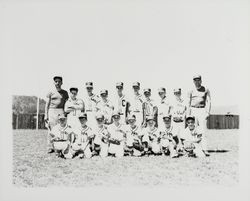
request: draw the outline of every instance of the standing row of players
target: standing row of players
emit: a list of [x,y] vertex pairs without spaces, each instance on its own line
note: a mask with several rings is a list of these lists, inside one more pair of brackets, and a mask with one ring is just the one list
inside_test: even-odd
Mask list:
[[[107,131],[108,135],[106,142],[109,151],[104,153],[114,150],[112,144],[116,143],[117,147],[123,147],[123,152],[128,149],[130,143],[128,131],[128,127],[139,130],[137,133],[139,141],[135,140],[139,143],[132,143],[141,153],[135,155],[140,155],[149,151],[156,154],[163,153],[163,143],[169,144],[170,140],[174,151],[170,155],[174,157],[176,156],[175,150],[183,150],[183,139],[182,133],[186,130],[189,129],[193,136],[199,136],[199,142],[204,154],[208,154],[207,152],[205,135],[206,120],[210,112],[211,103],[209,90],[201,85],[201,75],[193,76],[195,88],[190,91],[188,104],[185,104],[181,96],[181,89],[175,89],[174,94],[176,98],[175,102],[171,104],[166,100],[166,88],[159,88],[159,95],[161,98],[161,102],[158,106],[151,98],[151,89],[143,89],[144,98],[140,93],[140,83],[137,82],[133,84],[134,96],[134,100],[128,100],[123,93],[123,83],[119,82],[116,86],[118,94],[118,102],[114,106],[109,99],[107,90],[101,90],[100,96],[93,93],[93,82],[87,82],[86,87],[88,94],[88,100],[85,104],[82,100],[77,98],[78,88],[70,88],[70,98],[67,92],[61,88],[62,84],[62,77],[57,76],[53,78],[56,90],[49,92],[47,96],[47,100],[45,118],[51,135],[48,138],[49,152],[54,152],[53,141],[57,144],[63,144],[66,139],[61,139],[54,133],[63,132],[65,130],[58,117],[67,114],[66,128],[77,130],[83,130],[87,127],[94,131],[100,129],[98,120],[102,119],[102,123]],[[98,143],[97,132],[85,139],[89,144],[91,153],[96,152],[95,147],[102,146]],[[72,141],[66,150],[66,154],[70,150],[75,146],[74,141],[79,144],[77,139],[82,139],[76,131],[69,135]],[[185,120],[195,121],[195,126],[189,126],[185,129]],[[166,135],[174,137],[173,139],[164,141],[163,133],[169,133]],[[87,125],[81,123],[82,116],[86,117]],[[53,129],[58,122],[60,123]],[[111,139],[112,133],[115,133]],[[120,140],[120,146],[117,145]],[[119,127],[127,127],[123,129]],[[54,131],[58,128],[58,132]],[[114,136],[118,136],[117,140]],[[168,124],[165,123],[168,119]],[[89,148],[85,147],[86,151]],[[195,154],[201,156],[202,154]],[[173,141],[175,144],[173,147]]]

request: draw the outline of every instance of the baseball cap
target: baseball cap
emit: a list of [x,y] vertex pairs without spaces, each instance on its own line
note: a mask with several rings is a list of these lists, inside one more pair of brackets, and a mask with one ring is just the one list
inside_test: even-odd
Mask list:
[[104,119],[104,115],[100,113],[99,113],[97,114],[96,114],[95,118],[98,119]]
[[136,116],[132,114],[129,114],[127,118],[127,120],[136,120]]
[[101,89],[100,94],[108,94],[108,90],[102,90]]
[[191,115],[186,117],[186,121],[191,120],[195,120],[195,117]]
[[78,88],[74,87],[71,87],[70,90],[70,92],[74,91],[78,92]]
[[163,120],[167,119],[171,119],[171,115],[170,114],[166,114],[164,115],[163,116]]
[[140,83],[138,82],[134,82],[132,85],[132,87],[140,87]]
[[181,88],[176,88],[173,90],[174,92],[175,93],[181,92]]
[[65,114],[63,113],[58,115],[58,119],[66,119],[67,118]]
[[117,82],[116,85],[116,87],[123,87],[123,82]]
[[119,112],[118,111],[114,111],[112,115],[112,117],[116,116],[120,116]]
[[197,79],[201,79],[201,75],[197,75],[199,74],[193,76],[193,80]]
[[86,118],[87,120],[87,113],[81,112],[78,117],[79,118]]
[[151,120],[155,120],[153,115],[149,115],[147,118],[147,121]]
[[60,76],[54,76],[53,78],[54,82],[57,78],[58,79],[62,81],[64,79]]
[[145,93],[151,93],[151,89],[150,88],[146,88],[142,91]]
[[159,88],[158,91],[159,93],[166,92],[166,89],[163,87]]
[[87,82],[85,83],[86,87],[87,88],[93,88],[93,82]]

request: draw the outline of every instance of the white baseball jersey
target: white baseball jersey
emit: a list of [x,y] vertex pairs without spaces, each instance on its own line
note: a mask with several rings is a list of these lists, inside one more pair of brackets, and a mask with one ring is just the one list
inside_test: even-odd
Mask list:
[[140,94],[136,95],[133,96],[135,97],[131,100],[130,101],[131,107],[131,111],[134,112],[142,112],[142,105],[144,101],[144,99],[142,95]]
[[119,124],[117,127],[114,123],[112,124],[109,126],[108,125],[108,129],[110,133],[110,138],[112,138],[120,141],[124,140],[125,135],[126,131],[126,126],[122,124]]
[[[84,111],[84,104],[83,100],[77,98],[74,100],[70,98],[66,103],[65,105],[65,109],[63,110],[68,113],[67,118],[67,122],[70,126],[74,127],[78,127],[80,125],[78,117],[81,112]],[[72,108],[73,107],[75,108]]]
[[110,134],[109,129],[108,131],[108,127],[103,125],[100,129],[99,127],[93,130],[94,136],[95,134],[94,143],[98,145],[102,145],[103,143],[107,143],[107,139],[109,138]]
[[106,121],[111,122],[111,119],[113,114],[114,108],[113,103],[109,100],[108,99],[105,103],[102,98],[99,103],[97,105],[97,111],[99,111],[103,114]]
[[175,99],[171,104],[171,115],[174,121],[176,120],[174,119],[178,119],[180,121],[184,121],[187,107],[186,106],[186,105],[183,99]]
[[82,126],[74,130],[74,132],[76,135],[76,142],[79,143],[85,143],[87,141],[88,137],[93,136],[94,134],[92,130],[89,126],[85,125],[87,126],[83,127]]
[[59,124],[58,124],[52,128],[51,135],[61,140],[70,140],[70,135],[74,133],[72,128],[68,124],[64,127],[60,127],[62,126]]
[[197,139],[202,137],[202,131],[199,127],[195,127],[195,129],[191,131],[188,127],[184,129],[181,133],[181,139],[184,139],[186,141],[193,142],[197,140]]
[[166,128],[166,127],[160,131],[160,137],[163,138],[170,140],[173,140],[173,137],[177,135],[176,134],[174,130],[172,125],[171,124],[170,128]]
[[140,136],[141,138],[142,132],[141,134],[141,130],[139,126],[135,125],[135,127],[133,128],[129,125],[128,124],[126,131],[126,143],[128,146],[132,146],[133,144],[133,142],[137,141],[141,141]]
[[88,96],[86,102],[86,112],[95,112],[96,110],[97,105],[100,101],[100,97],[98,95],[94,94],[91,95],[93,96]]

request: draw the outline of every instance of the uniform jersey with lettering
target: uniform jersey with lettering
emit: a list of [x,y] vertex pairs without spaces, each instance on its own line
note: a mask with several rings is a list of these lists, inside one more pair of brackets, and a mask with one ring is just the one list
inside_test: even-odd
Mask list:
[[110,121],[111,121],[112,116],[114,108],[113,103],[109,100],[108,99],[105,103],[101,98],[101,100],[97,105],[97,111],[101,112],[104,116],[105,120]]
[[158,106],[158,115],[160,115],[169,114],[170,110],[170,106],[169,101],[168,103],[166,96],[165,98],[161,100]]
[[86,125],[86,127],[80,127],[74,130],[74,132],[76,135],[76,142],[79,143],[85,143],[88,139],[90,137],[94,135],[93,131],[92,130],[89,126]]
[[107,126],[104,125],[100,128],[98,127],[93,130],[94,136],[95,134],[94,143],[100,145],[101,142],[108,143],[108,140],[110,136],[110,133]]
[[188,127],[184,129],[181,133],[180,138],[190,142],[196,141],[198,139],[202,137],[202,131],[198,126],[196,127],[195,128],[195,129],[191,131]]
[[139,141],[142,139],[140,139],[142,135],[141,130],[139,126],[135,125],[136,126],[132,128],[129,124],[126,129],[126,138],[129,140],[135,141]]
[[[85,108],[84,109],[84,104],[83,100],[77,98],[74,100],[70,98],[65,104],[65,111],[70,110],[71,110],[68,115],[71,116],[76,116],[78,119],[79,114],[82,112],[84,112]],[[77,109],[69,108],[73,106],[75,108]]]
[[134,96],[130,101],[131,107],[131,111],[134,112],[142,112],[142,105],[144,101],[144,99],[142,95],[140,94],[136,95],[134,95]]
[[186,109],[187,109],[186,104],[183,99],[175,99],[171,104],[171,112],[170,112],[172,117],[174,121],[184,121],[185,117]]
[[53,127],[51,133],[54,137],[59,139],[62,140],[70,140],[71,135],[70,137],[70,135],[74,133],[72,128],[70,127],[72,126],[66,125],[65,127],[61,127],[60,123],[59,125],[58,123],[57,125]]
[[120,115],[125,115],[125,118],[129,112],[129,107],[130,103],[129,102],[125,96],[124,94],[123,96],[119,97],[118,95],[118,100],[116,108],[115,106],[115,110],[117,110],[118,111]]
[[59,108],[64,109],[64,106],[69,97],[68,94],[68,92],[62,89],[60,91],[54,90],[49,92],[46,97],[50,99],[50,103],[49,108]]
[[173,140],[173,137],[177,135],[176,134],[174,131],[173,126],[169,126],[171,127],[167,129],[166,127],[160,131],[160,137],[163,139]]
[[124,140],[126,132],[126,126],[122,124],[119,124],[117,127],[114,123],[112,124],[108,127],[108,129],[110,133],[110,138],[113,139],[121,141]]
[[93,96],[88,96],[86,102],[86,112],[95,112],[96,110],[97,105],[100,101],[100,97],[98,95],[94,94],[91,95]]
[[203,86],[201,86],[200,89],[197,89],[195,88],[189,92],[189,97],[191,100],[191,106],[194,107],[205,107],[206,105],[207,94],[208,95],[210,93],[208,89]]
[[159,132],[158,128],[155,127],[152,129],[148,127],[144,128],[142,131],[142,135],[144,136],[148,136],[150,141],[158,140],[160,136],[160,132]]

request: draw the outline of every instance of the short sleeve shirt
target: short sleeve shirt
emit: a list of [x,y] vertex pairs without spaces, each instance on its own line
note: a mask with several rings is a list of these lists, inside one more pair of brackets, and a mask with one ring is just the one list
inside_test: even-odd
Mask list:
[[61,125],[60,124],[56,124],[58,125],[54,126],[51,132],[55,137],[60,139],[63,140],[69,140],[69,136],[72,132],[73,134],[73,132],[72,128],[68,125],[64,126],[66,127],[61,127]]
[[65,90],[61,89],[60,91],[54,90],[55,91],[50,91],[47,95],[46,97],[50,99],[50,103],[49,108],[55,108],[55,109],[57,108],[64,109],[65,104],[69,97],[68,94],[69,93]]

